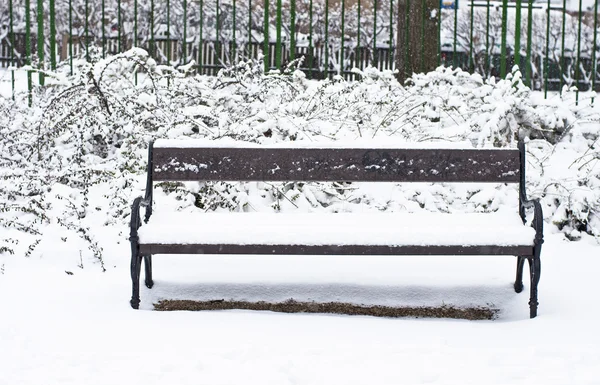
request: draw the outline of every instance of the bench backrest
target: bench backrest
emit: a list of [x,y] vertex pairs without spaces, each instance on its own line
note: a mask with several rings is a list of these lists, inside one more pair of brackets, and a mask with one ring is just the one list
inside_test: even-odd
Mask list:
[[407,149],[393,148],[320,148],[222,147],[179,147],[169,146],[168,141],[163,145],[150,146],[149,167],[153,181],[320,181],[413,182],[478,182],[519,183],[521,171],[520,151],[516,149],[455,149],[411,148]]

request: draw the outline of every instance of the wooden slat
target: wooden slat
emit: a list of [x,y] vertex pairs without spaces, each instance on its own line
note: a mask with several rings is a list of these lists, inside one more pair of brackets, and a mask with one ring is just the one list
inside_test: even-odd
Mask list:
[[519,182],[519,154],[518,150],[406,149],[278,148],[169,148],[159,147],[154,149],[153,180],[159,181],[222,180],[257,181],[381,181],[414,182]]
[[330,245],[267,245],[257,244],[247,245],[225,244],[221,245],[209,244],[179,244],[175,245],[163,244],[140,244],[140,255],[169,254],[242,254],[285,255],[500,255],[533,256],[533,246],[497,246],[493,245],[475,246],[396,246],[374,245],[346,245],[342,246]]

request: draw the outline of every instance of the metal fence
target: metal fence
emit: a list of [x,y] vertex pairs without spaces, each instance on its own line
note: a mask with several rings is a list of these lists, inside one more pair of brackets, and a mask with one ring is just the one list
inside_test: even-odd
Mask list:
[[[538,2],[524,0],[495,2],[488,0],[440,0],[310,0],[0,0],[0,66],[5,67],[31,66],[42,69],[55,69],[61,62],[73,66],[73,58],[79,57],[88,59],[122,52],[134,46],[145,48],[159,63],[180,65],[195,61],[199,73],[213,75],[225,66],[244,58],[256,58],[263,53],[266,70],[282,69],[296,59],[303,58],[299,65],[309,78],[323,78],[339,75],[351,80],[356,76],[352,68],[363,69],[369,65],[382,69],[395,70],[401,55],[424,55],[425,51],[407,52],[405,38],[416,39],[423,45],[433,40],[437,45],[436,64],[457,67],[489,77],[504,77],[514,64],[520,67],[526,83],[534,89],[549,91],[561,90],[564,85],[577,86],[579,90],[598,90],[597,51],[598,0],[550,0]],[[424,28],[414,26],[434,21],[437,31],[431,37]],[[408,20],[408,9],[420,6],[420,20]],[[44,85],[44,75],[39,74],[39,84]],[[29,89],[34,85],[29,75]]]

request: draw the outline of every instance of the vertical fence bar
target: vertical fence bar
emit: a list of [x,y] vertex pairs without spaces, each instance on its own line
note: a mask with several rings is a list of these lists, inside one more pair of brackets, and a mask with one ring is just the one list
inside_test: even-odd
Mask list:
[[507,12],[508,0],[503,0],[502,5],[502,15],[501,46],[500,76],[503,80],[506,75],[506,67],[507,59],[506,55],[507,35]]
[[269,43],[269,0],[264,0],[264,20],[263,43],[264,67],[264,72],[268,74],[270,66]]
[[[25,33],[26,35],[25,39],[26,39],[25,45],[26,51],[26,58],[25,63],[27,66],[31,66],[31,12],[31,7],[30,0],[25,0],[25,7],[26,29]],[[28,95],[28,104],[31,108],[32,104],[32,75],[30,70],[27,71]]]
[[[442,15],[443,17],[442,10],[442,3],[440,0],[438,10],[438,47],[437,58],[437,62],[438,68],[441,64],[441,60],[442,54],[441,50],[442,42],[441,33]],[[401,42],[397,42],[398,46]]]
[[[565,56],[564,52],[565,44],[566,17],[566,1],[568,0],[563,0],[562,15],[562,32],[561,45],[560,68],[560,87],[559,92],[562,96],[562,90],[564,83],[564,70],[566,66]],[[594,32],[594,37],[596,34]],[[596,3],[597,5],[597,0]]]
[[514,64],[520,67],[521,35],[521,14],[522,0],[516,0],[516,6],[515,27],[515,31],[514,58]]
[[155,35],[155,25],[154,8],[155,10],[154,4],[154,0],[150,0],[150,56],[155,59],[156,59]]
[[491,8],[490,0],[487,0],[486,15],[486,64],[485,62],[486,77],[491,75],[491,62],[490,58],[491,54],[490,49],[490,6]]
[[410,19],[409,14],[410,16],[410,10],[411,0],[406,0],[406,7],[404,24],[405,28],[404,54],[405,55],[404,62],[404,66],[405,76],[411,76],[412,74],[408,72],[408,68],[413,68],[412,64],[408,65],[411,63],[409,46],[410,42],[410,30],[409,25]]
[[73,26],[72,13],[73,8],[72,5],[72,0],[69,0],[69,53],[70,71],[70,75],[73,75],[73,37],[72,24]]
[[[220,61],[221,57],[221,49],[222,51],[220,36],[220,1],[216,0],[216,18],[215,23],[216,23],[215,27],[216,31],[215,39],[216,55],[216,62],[215,64]],[[215,72],[213,73],[216,73],[216,69],[214,70]]]
[[38,67],[41,71],[39,73],[39,83],[42,87],[45,83],[44,70],[44,27],[43,18],[44,14],[43,7],[43,0],[38,0],[37,3],[37,40],[38,63]]
[[426,15],[426,11],[427,9],[425,0],[421,0],[421,5],[422,9],[421,14],[421,47],[420,58],[419,62],[420,72],[422,73],[424,72],[425,40],[425,29]]
[[85,38],[85,43],[86,59],[89,63],[90,58],[89,55],[89,0],[85,0],[85,33],[84,31]]
[[474,71],[474,55],[473,51],[474,29],[474,12],[475,14],[474,0],[471,0],[470,24],[470,31],[469,52],[469,67],[470,71]]
[[[597,59],[596,55],[597,47],[597,35],[598,27],[597,23],[598,15],[598,1],[596,1],[594,7],[594,32],[592,56],[592,91],[594,96],[596,90],[595,83],[596,85],[597,67],[597,62],[596,64]],[[592,97],[592,105],[594,102],[594,97]]]
[[237,11],[236,0],[233,0],[233,27],[232,36],[233,40],[232,45],[232,52],[231,59],[232,57],[232,62],[234,65],[237,61],[237,44],[236,33],[237,27],[236,23],[237,21],[237,17],[236,13]]
[[[138,0],[134,0],[134,22],[133,41],[134,47],[138,48]],[[136,70],[134,76],[135,84],[137,87],[138,83],[138,71]]]
[[9,21],[10,39],[11,65],[10,63],[11,69],[11,79],[12,99],[14,102],[15,98],[15,80],[14,65],[15,67],[14,58],[15,43],[14,28],[14,23],[13,4],[13,0],[9,0]]
[[457,66],[457,41],[458,19],[458,5],[455,1],[454,8],[454,20],[453,41],[453,67],[456,68]]
[[309,77],[312,78],[313,76],[314,57],[313,34],[313,0],[310,0],[309,3]]
[[528,10],[527,33],[527,45],[526,62],[527,60],[526,67],[526,84],[530,87],[532,87],[531,78],[533,68],[532,57],[531,59],[532,53],[532,37],[533,33],[532,29],[533,19],[533,0],[528,0]]
[[248,57],[251,57],[251,52],[252,32],[252,13],[251,0],[248,0],[248,38],[247,53]]
[[187,64],[188,60],[187,49],[187,0],[183,0],[183,29],[182,50],[182,60],[180,60],[181,65],[182,64]]
[[551,0],[547,0],[547,18],[546,41],[546,47],[544,61],[544,97],[547,98],[548,86],[548,81],[549,59],[549,52],[550,30],[550,14]]
[[106,54],[106,40],[105,31],[106,27],[105,23],[106,19],[105,12],[105,0],[102,0],[101,5],[101,14],[102,20],[101,24],[102,30],[102,57],[105,58]]
[[389,31],[389,69],[392,70],[393,68],[394,63],[393,46],[393,17],[394,13],[393,0],[390,0]]
[[341,0],[341,45],[339,55],[340,53],[339,60],[338,75],[344,76],[344,60],[345,26],[345,0]]
[[290,3],[290,40],[289,55],[290,61],[295,60],[296,50],[296,0],[291,0]]
[[276,42],[275,63],[277,70],[281,70],[282,52],[282,38],[281,34],[282,24],[282,0],[277,0],[276,19]]
[[355,51],[355,66],[358,68],[363,69],[362,66],[361,57],[360,52],[361,54],[361,0],[358,0],[357,3],[357,41]]
[[121,4],[121,0],[117,0],[117,12],[118,42],[118,53],[119,53],[123,52],[122,41],[122,25]]
[[329,28],[329,0],[325,0],[325,55],[325,67],[324,65],[325,77],[328,78],[329,76],[329,32],[328,34]]
[[[583,14],[582,9],[582,0],[579,0],[578,19],[578,28],[577,51],[577,60],[575,80],[576,87],[576,105],[578,105],[579,99],[579,95],[581,72],[581,42],[582,22],[582,18]],[[594,33],[598,33],[595,30]]]
[[202,73],[204,56],[203,55],[203,25],[204,21],[203,4],[203,0],[199,0],[199,33],[198,56],[198,71],[201,75]]
[[[170,0],[166,0],[166,19],[167,17],[166,24],[166,38],[167,36],[166,44],[167,56],[166,54],[167,61],[167,65],[171,65],[171,42],[172,36],[171,38],[170,17]],[[218,13],[217,15],[217,29],[218,27]],[[217,5],[217,12],[218,10],[218,3]]]
[[55,0],[50,0],[49,4],[50,22],[50,56],[51,68],[53,71],[56,70],[56,29],[55,6]]
[[372,65],[377,68],[378,57],[377,52],[377,11],[378,1],[374,0],[373,5],[373,58],[372,56],[373,61]]

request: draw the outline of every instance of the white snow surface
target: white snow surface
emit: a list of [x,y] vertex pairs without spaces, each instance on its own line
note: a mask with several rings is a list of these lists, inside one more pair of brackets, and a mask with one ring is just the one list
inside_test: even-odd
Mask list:
[[[0,280],[0,302],[3,306],[0,333],[0,385],[138,384],[155,385],[174,384],[483,384],[598,384],[600,373],[600,333],[596,333],[600,309],[594,305],[600,289],[598,247],[590,236],[579,242],[567,242],[561,235],[545,234],[539,316],[532,320],[528,318],[528,290],[516,295],[512,289],[515,259],[510,257],[392,257],[156,256],[154,260],[155,288],[143,288],[141,310],[132,310],[128,303],[130,293],[128,243],[112,229],[106,229],[99,235],[113,244],[106,252],[107,273],[84,261],[84,270],[75,266],[80,260],[70,244],[44,246],[45,256],[27,259],[20,257],[7,259]],[[299,300],[333,300],[392,305],[491,304],[502,311],[495,321],[472,321],[437,319],[387,319],[358,316],[291,314],[243,311],[177,312],[153,312],[150,304],[164,298],[264,300],[284,300],[293,297]]]
[[452,214],[436,213],[296,213],[203,213],[198,210],[194,213],[168,212],[163,211],[153,215],[147,225],[143,225],[139,233],[141,243],[176,244],[249,244],[282,245],[290,244],[303,245],[384,245],[388,246],[429,245],[467,246],[474,245],[532,245],[535,232],[530,226],[524,226],[517,212],[509,210],[493,213],[456,213]]
[[[223,138],[218,140],[202,139],[159,139],[154,142],[154,148],[357,148],[361,149],[365,148],[391,148],[414,149],[474,149],[473,145],[467,141],[452,142],[446,141],[424,142],[405,142],[407,141],[391,138],[377,138],[373,139],[361,138],[350,141],[346,140],[334,141],[307,141],[307,140],[288,142],[282,142],[258,144],[245,141],[239,141],[229,138]],[[500,151],[515,150],[510,148],[493,148]]]

